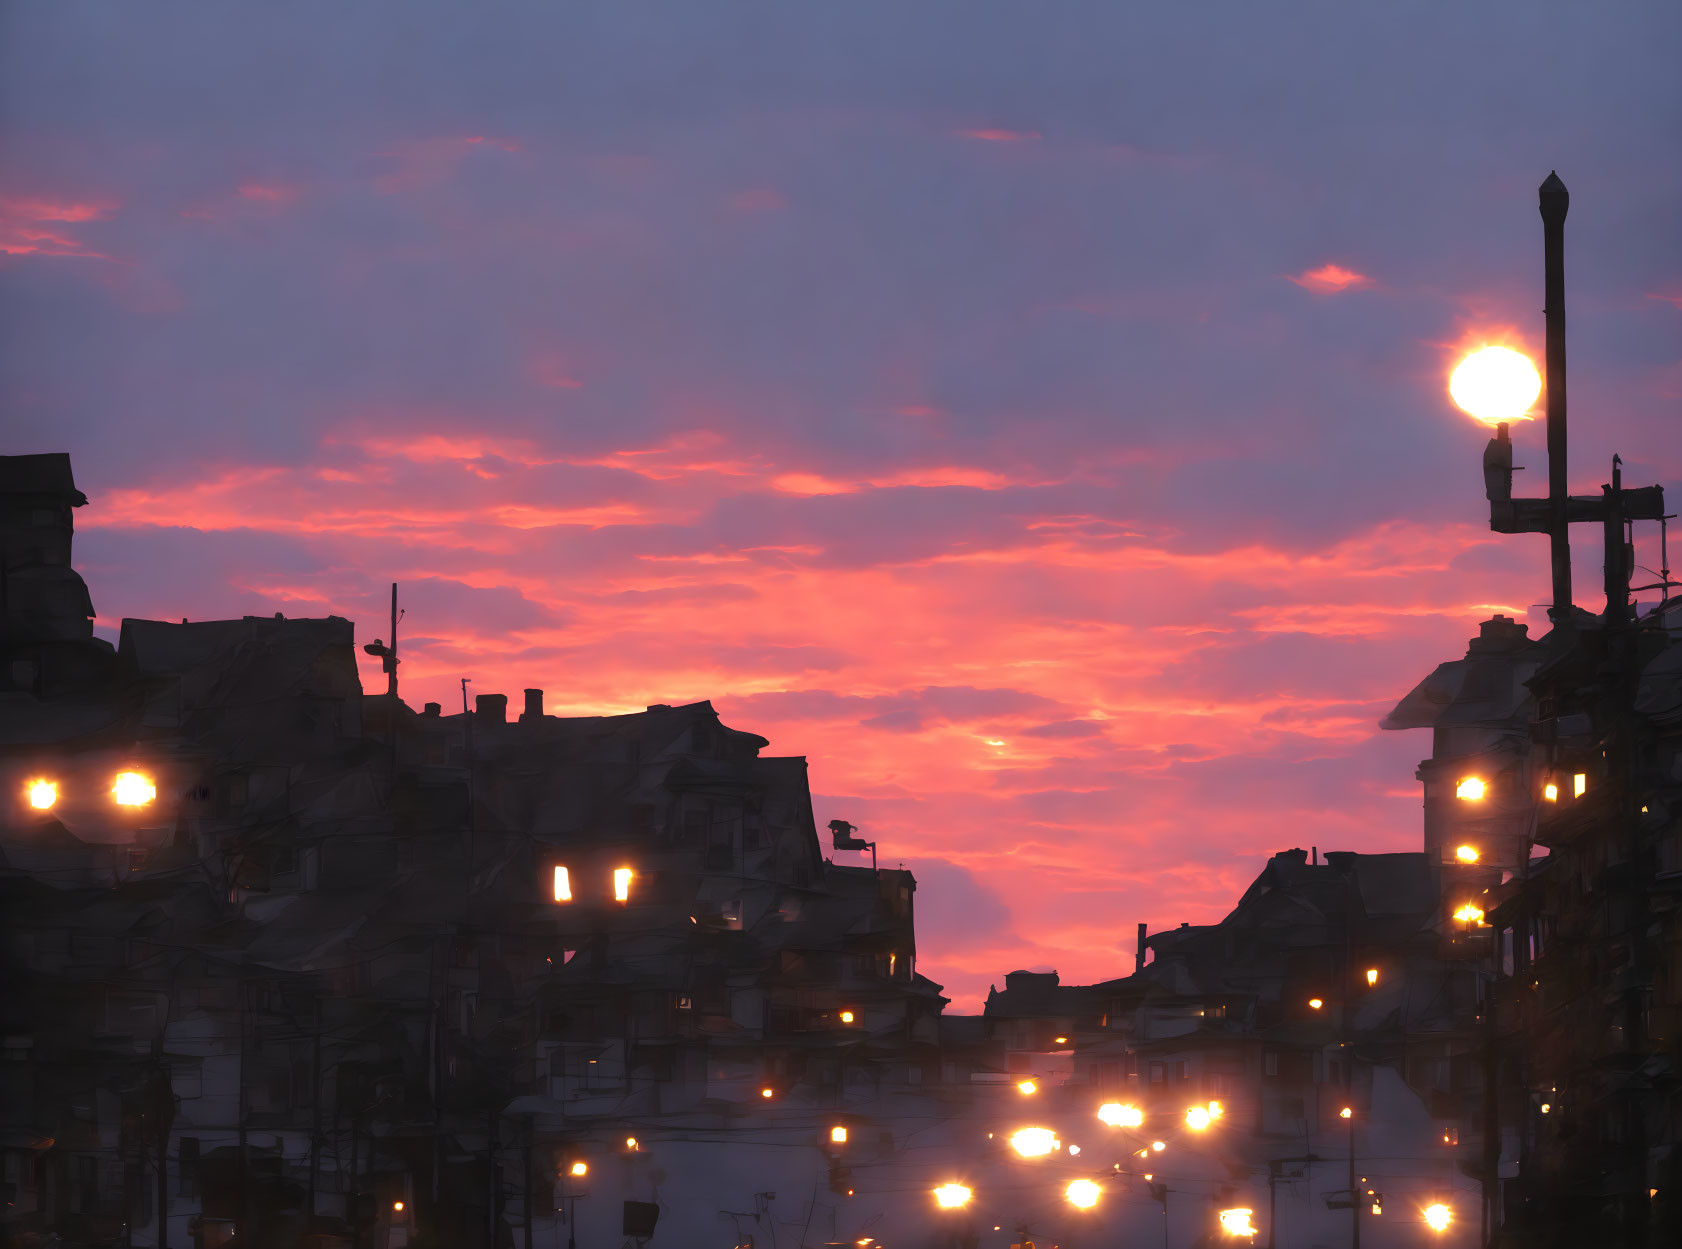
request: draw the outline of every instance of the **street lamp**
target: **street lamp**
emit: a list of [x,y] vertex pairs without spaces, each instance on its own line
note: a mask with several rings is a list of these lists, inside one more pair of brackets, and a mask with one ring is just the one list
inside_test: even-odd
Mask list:
[[43,779],[35,779],[26,784],[27,801],[32,808],[39,810],[50,810],[58,800],[58,785],[54,782]]
[[1097,1112],[1097,1118],[1108,1126],[1137,1128],[1143,1125],[1143,1111],[1134,1105],[1110,1102],[1101,1105]]
[[1032,1127],[1019,1130],[1010,1137],[1010,1143],[1021,1157],[1038,1157],[1047,1155],[1057,1148],[1058,1141],[1053,1130],[1041,1127]]
[[1251,1221],[1252,1208],[1231,1208],[1219,1211],[1218,1217],[1222,1233],[1228,1237],[1254,1237],[1258,1230]]
[[1425,1221],[1432,1230],[1440,1233],[1446,1230],[1452,1221],[1452,1213],[1449,1207],[1441,1203],[1433,1203],[1423,1208],[1422,1213]]
[[937,1205],[943,1209],[957,1209],[967,1205],[973,1194],[972,1189],[960,1183],[950,1182],[932,1190]]
[[1065,1199],[1071,1204],[1081,1209],[1090,1209],[1096,1205],[1102,1193],[1101,1187],[1090,1179],[1076,1179],[1068,1184],[1065,1191]]
[[1196,1106],[1188,1109],[1185,1114],[1185,1120],[1187,1127],[1193,1131],[1200,1132],[1205,1130],[1210,1126],[1211,1116],[1207,1108],[1202,1106]]

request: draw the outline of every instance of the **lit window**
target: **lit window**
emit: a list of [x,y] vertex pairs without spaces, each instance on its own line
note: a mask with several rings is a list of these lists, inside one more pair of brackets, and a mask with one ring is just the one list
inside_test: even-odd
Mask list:
[[1557,784],[1551,782],[1544,784],[1543,794],[1546,801],[1553,802],[1557,801],[1558,797],[1558,788]]
[[844,1010],[840,1012],[840,1021],[844,1024],[850,1024],[854,1022],[855,1016],[854,1012],[850,1010]]
[[588,1166],[583,1160],[572,1162],[570,1169],[570,1174],[575,1177],[584,1177],[588,1172]]
[[1309,999],[1308,1004],[1312,1010],[1318,1010],[1322,1008],[1324,1004],[1322,999],[1317,997]]
[[27,799],[30,806],[38,810],[49,810],[57,803],[59,791],[56,783],[43,779],[36,779],[27,783],[26,788]]
[[1573,778],[1573,792],[1575,797],[1582,797],[1586,791],[1586,786],[1587,778],[1585,773],[1576,773]]
[[1378,969],[1374,968],[1370,968],[1365,971],[1366,980],[1369,986],[1375,986],[1379,977]]
[[1464,844],[1457,847],[1455,851],[1455,856],[1458,861],[1469,864],[1474,864],[1478,862],[1481,856],[1477,847],[1468,844]]
[[1017,1086],[1020,1093],[1026,1096],[1035,1094],[1037,1091],[1037,1083],[1030,1079],[1019,1082]]
[[1481,778],[1474,776],[1462,778],[1458,783],[1454,794],[1458,799],[1473,801],[1481,800],[1485,797],[1487,786]]
[[565,866],[555,866],[554,871],[554,880],[553,887],[555,902],[568,902],[572,900],[569,871]]
[[118,805],[131,806],[142,806],[150,803],[156,798],[156,787],[150,779],[141,773],[130,771],[125,771],[117,774],[114,779],[111,791],[113,799]]
[[1239,1236],[1254,1237],[1258,1230],[1251,1221],[1252,1208],[1235,1208],[1218,1211],[1218,1219],[1223,1232],[1229,1236]]
[[837,1126],[831,1127],[830,1136],[831,1143],[842,1144],[848,1143],[848,1129],[844,1126]]
[[613,877],[614,899],[623,902],[628,901],[633,874],[632,869],[622,867],[614,870]]
[[1466,902],[1452,914],[1455,919],[1471,924],[1482,924],[1484,917],[1484,911],[1473,903]]

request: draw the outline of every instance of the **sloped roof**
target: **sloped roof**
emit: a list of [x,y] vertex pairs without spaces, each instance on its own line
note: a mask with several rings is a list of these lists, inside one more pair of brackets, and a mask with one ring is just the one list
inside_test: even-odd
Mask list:
[[87,498],[74,484],[70,455],[61,453],[0,456],[0,495],[45,495],[64,496],[73,507],[87,504]]

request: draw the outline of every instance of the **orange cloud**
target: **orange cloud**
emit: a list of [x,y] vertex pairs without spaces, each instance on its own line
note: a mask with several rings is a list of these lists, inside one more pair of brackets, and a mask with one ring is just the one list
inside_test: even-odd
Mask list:
[[0,197],[0,253],[16,255],[36,255],[91,258],[109,260],[114,258],[91,249],[61,226],[100,220],[116,209],[116,203],[107,201],[65,200],[41,197]]
[[1344,268],[1334,263],[1328,263],[1318,268],[1307,270],[1298,275],[1289,276],[1289,280],[1305,289],[1318,293],[1339,293],[1346,290],[1363,288],[1373,285],[1373,279],[1356,271]]

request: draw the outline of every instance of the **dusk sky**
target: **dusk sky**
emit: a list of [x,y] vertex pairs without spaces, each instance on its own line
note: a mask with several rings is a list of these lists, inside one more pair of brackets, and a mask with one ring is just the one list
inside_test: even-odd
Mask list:
[[[388,583],[403,583],[403,694],[410,703],[541,686],[553,715],[609,714],[711,698],[725,722],[809,759],[818,824],[844,817],[917,874],[920,964],[966,1010],[1017,966],[1085,982],[1131,972],[1134,929],[1218,919],[1276,849],[1416,850],[1424,734],[1379,732],[1378,717],[1497,611],[1546,629],[1546,539],[1489,534],[1479,462],[1487,432],[1447,402],[1446,373],[1465,348],[1497,341],[1542,354],[1540,182],[1556,168],[1574,197],[1566,230],[1573,490],[1596,490],[1617,450],[1630,484],[1682,489],[1682,4],[1653,3],[720,3],[81,4],[61,1],[0,8],[0,415],[6,453],[69,451],[90,505],[77,512],[77,557],[108,639],[124,617],[350,616],[362,641],[385,635]],[[1516,430],[1520,493],[1546,489],[1540,422]],[[1578,544],[1578,599],[1596,606],[1598,534]],[[1643,533],[1637,562],[1657,567],[1657,533]]]

